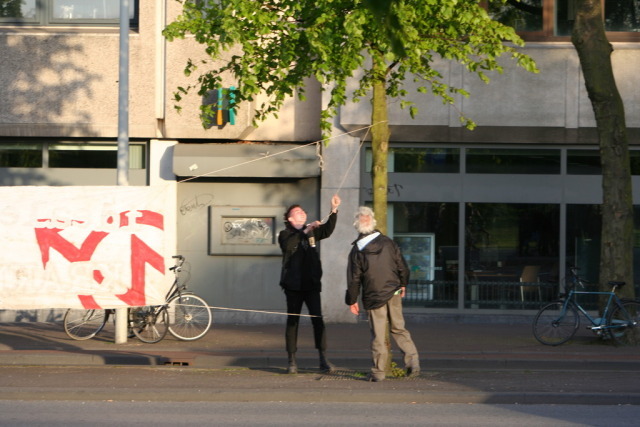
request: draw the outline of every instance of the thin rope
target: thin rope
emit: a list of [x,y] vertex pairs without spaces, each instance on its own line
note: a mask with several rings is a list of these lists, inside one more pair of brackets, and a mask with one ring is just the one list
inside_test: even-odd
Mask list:
[[[206,305],[210,309],[233,311],[249,312],[270,314],[279,315],[293,316],[308,317],[324,317],[322,316],[313,315],[290,313],[286,313],[269,311],[261,310],[245,309],[222,307],[212,306]],[[194,307],[198,308],[203,307],[202,305],[180,304],[180,306],[185,307]]]
[[350,171],[353,166],[358,154],[360,151],[364,143],[364,141],[368,135],[369,131],[372,128],[368,128],[364,138],[362,138],[357,150],[356,150],[348,167],[343,176],[342,180],[339,185],[337,190],[336,191],[336,195],[342,189],[348,173]]
[[178,181],[179,183],[189,181],[197,178],[204,177],[223,171],[255,162],[259,161],[282,154],[299,149],[306,147],[310,145],[316,144],[319,142],[314,142],[299,146],[279,152],[271,154],[267,154],[259,158],[253,159],[233,165],[226,167],[213,171],[200,175],[184,179],[185,180]]
[[[341,181],[335,193],[337,196],[343,186],[349,172],[351,170],[364,143],[364,141],[368,135],[371,127],[367,127],[367,132],[363,138],[362,138],[358,147],[355,151],[350,163],[348,167],[344,173]],[[325,223],[328,219],[331,214],[330,213],[320,220],[321,223]]]
[[[306,144],[298,146],[272,154],[267,154],[261,157],[243,162],[199,175],[194,176],[178,181],[178,183],[185,182],[199,178],[208,176],[230,169],[266,159],[315,144],[317,145],[316,154],[319,158],[319,165],[322,171],[324,168],[325,161],[320,153],[320,146],[323,142],[356,132],[367,129],[367,135],[372,127],[382,122],[379,122],[337,135],[326,138]],[[347,170],[343,178],[343,184],[349,170]]]

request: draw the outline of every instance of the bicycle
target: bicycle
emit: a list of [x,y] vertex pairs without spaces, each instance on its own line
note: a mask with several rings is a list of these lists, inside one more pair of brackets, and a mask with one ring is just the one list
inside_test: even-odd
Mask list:
[[[180,283],[178,276],[186,259],[181,254],[172,257],[177,260],[176,265],[170,268],[176,277],[166,297],[167,304],[158,306],[149,306],[130,308],[129,313],[129,337],[135,336],[142,341],[148,343],[158,342],[166,336],[167,331],[178,339],[188,341],[199,339],[207,333],[212,323],[212,316],[210,308],[204,299],[187,290],[186,282]],[[92,338],[102,330],[111,315],[116,311],[112,309],[69,309],[65,314],[63,323],[65,331],[69,337],[75,340],[86,340]]]
[[[575,288],[579,286],[584,288],[587,281],[578,276],[576,267],[570,267],[570,275],[567,285],[568,294],[564,294],[565,298],[547,304],[540,308],[533,321],[533,334],[539,342],[546,345],[557,346],[569,341],[576,333],[580,324],[580,318],[578,313],[582,313],[592,325],[587,327],[604,339],[611,339],[614,344],[619,345],[638,344],[640,336],[640,332],[637,328],[640,317],[640,303],[636,300],[622,300],[615,294],[616,290],[624,286],[625,282],[612,281],[607,284],[613,289],[609,292],[597,291],[580,291]],[[598,318],[592,317],[577,300],[577,295],[604,295],[608,297],[602,316]]]
[[169,269],[175,274],[175,279],[166,297],[166,305],[139,307],[131,309],[130,320],[133,332],[141,341],[148,343],[154,343],[163,339],[168,331],[175,338],[186,341],[192,341],[203,337],[210,329],[212,322],[212,313],[205,300],[187,289],[186,281],[180,282],[179,277],[185,258],[181,255],[176,255],[172,257],[177,260],[176,264]]
[[68,309],[64,316],[63,323],[66,334],[71,338],[75,340],[86,340],[92,338],[103,329],[110,315],[116,312],[112,309],[103,310],[101,309]]
[[205,300],[192,292],[187,290],[187,281],[180,282],[179,278],[179,274],[185,261],[184,257],[180,255],[173,256],[177,260],[176,265],[169,269],[175,273],[175,280],[167,295],[167,310],[169,317],[169,326],[168,330],[171,335],[180,340],[191,341],[201,338],[210,330],[213,318],[211,310],[209,306]]

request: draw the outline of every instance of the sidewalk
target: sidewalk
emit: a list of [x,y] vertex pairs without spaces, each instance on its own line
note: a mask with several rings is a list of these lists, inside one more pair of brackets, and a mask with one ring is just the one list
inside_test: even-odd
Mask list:
[[[164,340],[155,344],[142,343],[135,338],[129,338],[125,344],[115,344],[112,324],[90,341],[73,341],[66,336],[61,323],[0,323],[0,366],[15,365],[81,365],[85,366],[114,365],[178,366],[216,369],[240,367],[285,369],[286,365],[286,353],[284,349],[284,324],[248,325],[215,324],[204,338],[191,342],[180,341],[168,334]],[[415,323],[408,321],[407,325],[420,352],[423,370],[557,370],[640,371],[640,349],[631,347],[616,347],[600,340],[582,326],[572,341],[557,347],[544,346],[535,340],[529,324],[501,324],[440,322],[434,323],[425,322]],[[357,324],[327,324],[328,338],[328,357],[338,368],[367,370],[370,366],[369,337],[368,325],[362,322]],[[317,353],[314,349],[311,325],[300,325],[298,360],[300,368],[317,369]],[[398,352],[394,350],[394,361],[402,365]]]

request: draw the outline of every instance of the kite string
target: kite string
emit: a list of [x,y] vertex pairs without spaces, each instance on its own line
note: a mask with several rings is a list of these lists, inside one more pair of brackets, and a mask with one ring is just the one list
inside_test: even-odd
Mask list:
[[[378,122],[371,125],[350,131],[328,138],[322,140],[316,141],[276,153],[270,154],[254,159],[204,174],[188,178],[177,182],[184,182],[201,177],[207,176],[219,172],[268,158],[316,144],[316,154],[319,159],[319,167],[324,171],[325,162],[321,152],[321,143],[328,140],[353,133],[365,129],[367,130],[353,156],[347,169],[344,173],[340,183],[335,193],[336,196],[342,188],[349,172],[353,166],[362,147],[372,127],[382,122]],[[249,312],[291,316],[310,317],[322,317],[322,316],[291,313],[287,313],[259,310],[231,308],[225,307],[207,306],[208,308],[213,309],[235,311]],[[325,223],[330,214],[320,221]]]
[[[378,122],[371,125],[366,126],[316,141],[298,146],[272,154],[267,152],[264,156],[246,161],[202,174],[186,178],[176,182],[180,183],[211,175],[230,169],[248,164],[262,160],[306,147],[311,145],[316,144],[316,154],[319,158],[319,166],[324,172],[325,161],[321,154],[320,149],[321,143],[343,136],[366,129],[367,131],[364,138],[361,139],[360,149],[371,128],[376,125],[384,122]],[[341,188],[344,183],[345,179],[357,156],[358,151],[356,151],[349,167],[345,172],[338,190]]]

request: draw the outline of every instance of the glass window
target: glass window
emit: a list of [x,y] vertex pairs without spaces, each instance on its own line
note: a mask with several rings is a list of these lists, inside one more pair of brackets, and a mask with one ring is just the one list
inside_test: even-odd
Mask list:
[[[587,290],[598,291],[601,242],[602,216],[601,205],[592,205],[567,205],[567,233],[566,256],[567,263],[577,267],[579,275],[584,278],[591,284]],[[634,281],[636,289],[636,296],[640,295],[640,206],[636,205],[634,209],[634,238],[633,259]],[[587,307],[594,310],[598,308],[598,301],[596,296],[583,296],[581,302]]]
[[395,148],[392,150],[393,162],[393,172],[423,173],[459,173],[459,149],[431,148]]
[[[459,173],[460,169],[460,150],[457,148],[438,148],[416,147],[394,147],[389,149],[388,158],[388,171],[400,173]],[[366,171],[371,173],[372,156],[372,152],[369,147],[366,151]]]
[[560,150],[555,149],[507,149],[487,148],[485,149],[468,149],[466,156],[466,169],[468,173],[509,174],[559,174],[561,161]]
[[[445,203],[408,202],[393,204],[393,233],[394,237],[404,249],[403,253],[412,272],[404,303],[413,306],[446,307],[457,307],[458,283],[458,215],[459,207],[458,203]],[[433,267],[433,271],[428,270]]]
[[488,10],[493,19],[512,27],[518,31],[542,31],[543,27],[543,13],[542,0],[522,0],[517,2],[513,1],[508,2],[500,1],[489,1],[488,6]]
[[613,32],[636,32],[640,31],[640,1],[636,0],[605,0],[604,10],[605,18],[605,30]]
[[[39,25],[60,25],[81,24],[115,26],[119,25],[120,0],[0,0],[0,22],[20,24]],[[132,25],[137,25],[137,0],[129,0],[129,17]]]
[[[567,173],[573,175],[597,175],[601,174],[601,166],[599,150],[590,150],[586,149],[582,150],[570,149],[567,152]],[[630,170],[632,175],[640,175],[640,150],[629,150],[630,162]]]
[[0,0],[0,19],[3,18],[9,20],[18,20],[35,21],[37,15],[36,0]]
[[559,0],[555,2],[555,11],[554,18],[555,26],[555,35],[562,36],[570,36],[572,31],[573,25],[575,21],[576,9],[575,0]]
[[[578,268],[578,274],[591,284],[585,290],[594,291],[598,290],[601,237],[601,205],[567,205],[567,231],[566,258],[567,264]],[[597,296],[581,296],[581,304],[588,308],[597,309]]]
[[[86,22],[91,21],[109,20],[114,21],[119,19],[120,13],[120,0],[113,0],[109,1],[101,0],[79,0],[75,1],[63,0],[51,0],[51,13],[53,20],[78,21]],[[129,0],[130,19],[134,18],[134,9],[135,1]]]
[[598,150],[576,149],[569,149],[567,152],[567,173],[573,175],[599,175],[601,172],[600,156]]
[[[497,0],[487,0],[486,4],[489,14],[496,20],[504,24],[515,28],[525,40],[544,40],[556,37],[568,38],[571,34],[577,11],[577,0],[507,0],[506,2]],[[618,41],[637,40],[640,27],[640,0],[602,0],[605,29],[608,39]]]
[[0,145],[0,167],[15,167],[38,168],[42,167],[43,157],[41,144],[4,144]]
[[[78,143],[49,144],[49,167],[54,168],[117,168],[117,144],[100,144]],[[129,150],[129,161],[131,169],[143,169],[145,165],[144,145],[138,144],[131,144]]]
[[466,256],[465,275],[465,306],[469,308],[532,309],[537,308],[543,302],[557,297],[559,264],[559,205],[551,204],[513,204],[467,203],[465,215],[465,252]]

